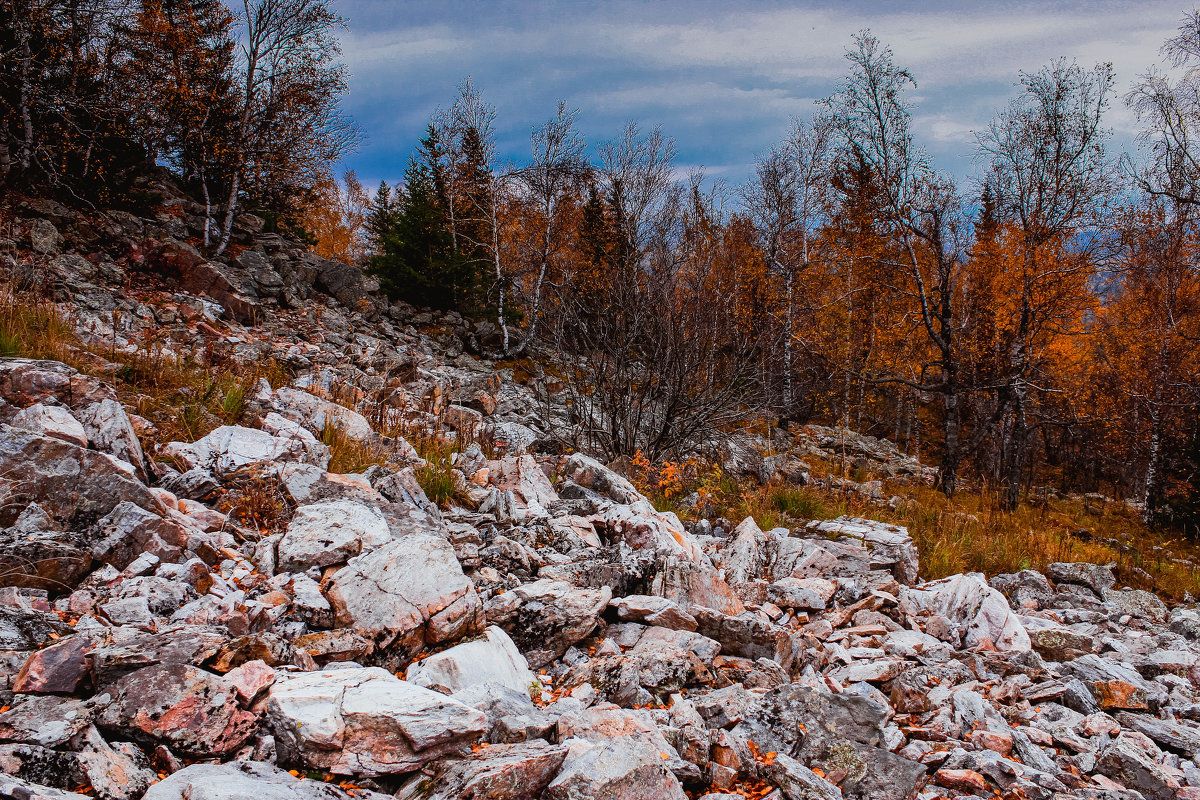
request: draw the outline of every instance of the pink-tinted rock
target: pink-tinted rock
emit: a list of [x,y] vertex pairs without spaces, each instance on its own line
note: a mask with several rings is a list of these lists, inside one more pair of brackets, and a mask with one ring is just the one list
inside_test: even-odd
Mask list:
[[253,699],[263,690],[272,684],[275,679],[275,671],[262,660],[253,660],[245,663],[227,673],[225,677],[230,681],[239,700],[243,706],[248,706]]
[[242,745],[257,730],[257,716],[239,708],[232,682],[189,665],[148,667],[129,674],[105,690],[112,699],[97,718],[100,727],[145,743],[166,743],[173,751],[186,755],[209,757],[229,753]]
[[93,642],[81,635],[76,635],[64,639],[31,655],[14,680],[13,691],[21,693],[70,693],[76,691],[87,676],[89,671],[87,656],[94,647]]

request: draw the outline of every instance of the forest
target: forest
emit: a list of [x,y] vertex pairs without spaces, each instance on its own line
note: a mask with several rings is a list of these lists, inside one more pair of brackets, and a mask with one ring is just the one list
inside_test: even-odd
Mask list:
[[[912,126],[917,80],[870,31],[847,42],[843,76],[820,103],[793,119],[788,137],[757,158],[750,178],[739,187],[676,169],[673,139],[661,128],[632,121],[606,141],[587,143],[577,128],[580,110],[563,101],[530,133],[528,159],[508,164],[496,154],[496,111],[469,78],[427,124],[402,178],[369,190],[337,165],[363,134],[338,106],[350,83],[337,40],[345,22],[325,0],[249,0],[235,8],[214,0],[3,0],[0,30],[0,183],[6,192],[42,193],[88,208],[138,206],[137,176],[153,165],[165,165],[208,211],[212,227],[198,244],[216,258],[227,248],[235,214],[251,209],[328,257],[363,266],[396,302],[458,312],[495,326],[488,344],[497,358],[515,361],[554,354],[553,372],[570,392],[583,435],[577,446],[605,456],[659,460],[701,450],[717,430],[822,422],[886,438],[939,467],[939,488],[949,497],[965,486],[996,491],[1007,509],[1042,490],[1100,492],[1137,503],[1145,521],[1200,534],[1200,13],[1191,12],[1129,91],[1120,95],[1112,66],[1061,59],[1020,74],[1012,100],[976,136],[977,179],[959,183],[931,162]],[[1141,130],[1136,153],[1114,152],[1106,115],[1117,104],[1133,110]]]

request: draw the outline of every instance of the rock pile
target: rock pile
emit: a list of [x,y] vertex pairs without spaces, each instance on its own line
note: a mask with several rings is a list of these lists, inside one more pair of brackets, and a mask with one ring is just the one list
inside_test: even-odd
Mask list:
[[[1168,607],[1147,592],[1118,589],[1109,567],[1070,563],[986,580],[976,573],[921,583],[916,550],[903,528],[847,517],[765,532],[750,518],[727,530],[660,513],[623,478],[585,455],[460,454],[461,499],[444,512],[427,500],[409,467],[343,475],[328,473],[329,450],[314,438],[314,408],[352,420],[357,412],[292,388],[261,399],[289,424],[220,428],[195,443],[170,443],[147,455],[110,387],[57,362],[0,359],[0,528],[6,589],[0,590],[0,658],[5,663],[0,733],[0,790],[12,797],[75,797],[82,786],[102,798],[362,797],[622,798],[776,794],[789,800],[979,796],[1159,799],[1200,796],[1200,610]],[[295,510],[284,531],[267,536],[240,527],[213,504],[223,488],[250,467],[277,483]]]
[[[249,365],[272,359],[300,376],[281,389],[261,382],[246,399],[249,424],[216,426],[198,441],[157,443],[151,424],[124,408],[112,386],[55,361],[0,360],[0,797],[177,800],[395,798],[605,800],[733,796],[795,800],[979,797],[1144,800],[1200,797],[1200,610],[1118,587],[1108,566],[1070,563],[990,579],[974,573],[922,583],[916,549],[904,529],[849,517],[763,531],[754,521],[687,524],[653,506],[620,474],[555,440],[572,425],[553,380],[525,384],[482,359],[494,330],[384,301],[360,271],[316,258],[243,216],[232,259],[210,262],[186,241],[202,222],[182,200],[150,220],[115,211],[86,217],[37,200],[0,241],[0,263],[10,279],[41,284],[74,305],[73,324],[107,349],[132,352],[151,339],[160,350]],[[896,480],[930,481],[933,471],[878,439],[810,426],[774,442],[740,436],[714,445],[730,475],[802,483],[812,480],[806,459],[844,459]],[[455,499],[445,511],[429,501],[416,479],[419,456],[375,410],[399,410],[407,429],[447,426],[494,447],[466,446],[453,463]],[[286,507],[276,530],[251,530],[222,511],[221,499],[250,473]],[[321,435],[331,427],[355,441],[388,446],[393,465],[338,475]],[[872,481],[841,487],[889,503]]]

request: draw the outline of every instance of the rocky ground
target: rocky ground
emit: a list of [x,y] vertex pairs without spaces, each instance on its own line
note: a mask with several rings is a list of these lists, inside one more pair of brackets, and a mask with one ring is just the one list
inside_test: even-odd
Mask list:
[[[525,381],[486,360],[493,329],[385,302],[356,269],[314,258],[245,217],[234,257],[210,262],[186,241],[196,234],[195,208],[180,200],[154,216],[80,215],[44,201],[23,205],[0,241],[9,280],[51,288],[100,362],[88,374],[59,362],[0,358],[0,798],[246,798],[683,798],[892,799],[972,796],[1126,798],[1200,797],[1200,610],[1166,606],[1151,593],[1118,588],[1110,567],[1070,563],[988,579],[975,573],[922,583],[916,549],[904,529],[849,517],[763,531],[753,519],[688,523],[655,508],[624,476],[562,445],[572,420],[551,379]],[[102,376],[145,344],[247,366],[273,359],[290,370],[287,385],[255,384],[240,425],[220,425],[195,442],[166,442]],[[727,471],[764,480],[809,481],[806,458],[850,457],[893,477],[925,482],[933,473],[879,440],[810,427],[770,442],[741,437],[720,444]],[[430,503],[417,478],[423,463],[404,432],[433,434],[459,432],[450,507]],[[222,510],[249,481],[281,499],[278,529],[254,529]],[[347,438],[388,454],[388,462],[351,475],[329,472],[331,450],[320,438],[333,425]],[[842,486],[887,504],[881,484]]]

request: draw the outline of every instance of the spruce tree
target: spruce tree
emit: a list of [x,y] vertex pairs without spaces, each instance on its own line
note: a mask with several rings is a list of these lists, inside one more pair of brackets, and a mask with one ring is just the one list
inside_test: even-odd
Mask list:
[[462,298],[472,287],[469,268],[455,251],[449,228],[441,148],[436,130],[431,125],[416,154],[410,161],[405,174],[405,189],[394,212],[386,205],[387,199],[376,203],[378,224],[387,227],[378,237],[377,252],[369,261],[369,270],[380,277],[381,285],[390,298],[440,309],[457,309]]

